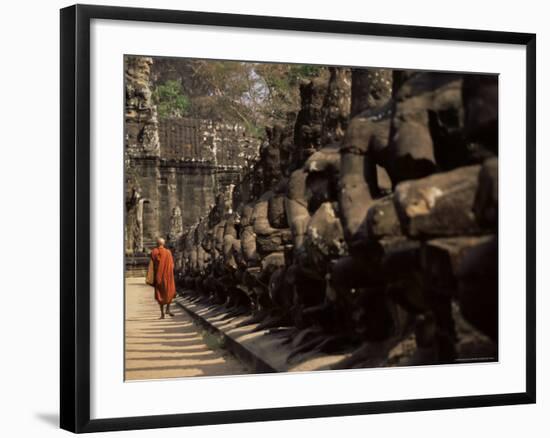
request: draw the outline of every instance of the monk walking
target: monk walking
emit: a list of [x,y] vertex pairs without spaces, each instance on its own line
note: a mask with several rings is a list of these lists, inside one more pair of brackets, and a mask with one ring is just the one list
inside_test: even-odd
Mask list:
[[164,247],[166,241],[162,238],[157,238],[157,247],[152,250],[151,255],[151,261],[150,268],[154,271],[148,273],[148,277],[152,277],[152,281],[155,291],[155,298],[160,307],[161,315],[160,319],[164,319],[166,314],[174,316],[170,311],[170,304],[176,294],[174,275],[174,263],[170,250]]

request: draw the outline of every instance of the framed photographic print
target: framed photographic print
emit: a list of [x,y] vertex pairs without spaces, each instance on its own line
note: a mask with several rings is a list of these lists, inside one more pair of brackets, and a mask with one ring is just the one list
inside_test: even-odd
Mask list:
[[163,10],[78,5],[61,11],[61,427],[74,432],[86,432],[535,403],[535,34]]

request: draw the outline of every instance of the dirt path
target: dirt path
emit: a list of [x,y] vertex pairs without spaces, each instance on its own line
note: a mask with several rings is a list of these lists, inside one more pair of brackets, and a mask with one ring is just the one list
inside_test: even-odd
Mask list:
[[160,312],[157,304],[154,300],[152,287],[146,285],[143,278],[126,278],[125,376],[126,380],[141,380],[179,377],[247,374],[248,370],[232,356],[216,346],[216,342],[212,337],[193,322],[189,315],[174,303],[170,310],[176,315],[172,318],[168,316],[163,320],[159,320]]

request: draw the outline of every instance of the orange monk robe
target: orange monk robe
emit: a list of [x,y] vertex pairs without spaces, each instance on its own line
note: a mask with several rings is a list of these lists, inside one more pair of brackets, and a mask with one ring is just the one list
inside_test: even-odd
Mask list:
[[174,275],[174,264],[171,252],[165,248],[154,248],[151,253],[151,258],[154,264],[155,280],[154,284],[155,292],[155,298],[158,303],[162,305],[171,303],[176,294]]

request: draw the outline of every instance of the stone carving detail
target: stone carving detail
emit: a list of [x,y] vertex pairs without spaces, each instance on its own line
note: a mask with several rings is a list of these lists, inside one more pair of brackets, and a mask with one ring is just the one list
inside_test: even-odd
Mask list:
[[170,219],[170,227],[168,237],[170,241],[176,241],[182,235],[183,231],[183,225],[181,211],[180,207],[178,205],[172,209],[172,213]]
[[126,69],[125,73],[126,93],[126,108],[125,112],[126,122],[126,150],[131,154],[140,153],[152,156],[158,156],[160,149],[158,130],[157,110],[152,101],[152,95],[150,87],[150,80],[151,66],[153,62],[152,58],[133,56],[125,56]]
[[[257,330],[276,329],[295,347],[288,361],[303,354],[335,352],[344,345],[350,353],[341,367],[450,363],[465,358],[495,356],[498,341],[497,300],[498,209],[497,78],[493,76],[334,67],[322,75],[300,85],[301,104],[297,114],[290,111],[286,122],[266,127],[263,142],[243,139],[241,127],[203,121],[164,121],[159,124],[160,154],[154,160],[144,147],[139,163],[150,163],[159,173],[157,199],[169,192],[170,214],[151,195],[150,181],[143,177],[137,189],[127,195],[128,240],[134,248],[140,247],[139,230],[144,234],[155,211],[158,217],[158,231],[165,231],[174,243],[180,290],[228,310],[229,316],[247,315],[242,324],[258,323]],[[132,72],[132,86],[126,91],[131,111],[130,123],[141,123],[154,128],[154,118],[145,82],[147,62],[140,73]],[[140,199],[153,199],[151,210]],[[143,176],[151,169],[144,164]]]
[[327,90],[323,104],[322,119],[321,143],[323,146],[340,142],[343,137],[349,121],[351,100],[351,70],[347,68],[334,67],[330,67],[330,77]]
[[125,250],[126,254],[130,254],[140,252],[143,250],[143,200],[141,197],[140,189],[134,186],[127,189],[126,204],[126,216],[125,239],[126,246]]
[[300,86],[301,108],[297,116],[294,132],[295,153],[294,156],[298,164],[303,164],[307,157],[320,147],[321,143],[321,132],[323,117],[323,110],[322,110],[328,84],[328,80],[324,77],[319,77],[303,83]]
[[[188,227],[195,223],[198,217],[205,216],[214,202],[214,194],[241,180],[242,176],[255,161],[259,152],[260,141],[247,135],[242,125],[186,118],[158,120],[156,107],[153,102],[150,79],[153,58],[128,55],[125,59],[125,84],[126,88],[125,111],[125,166],[127,178],[126,213],[126,253],[130,258],[126,261],[133,267],[144,266],[145,255],[155,244],[155,239],[160,236],[176,239]],[[179,227],[173,229],[172,217],[176,206],[180,213],[175,217]],[[136,196],[148,201],[140,203]]]

